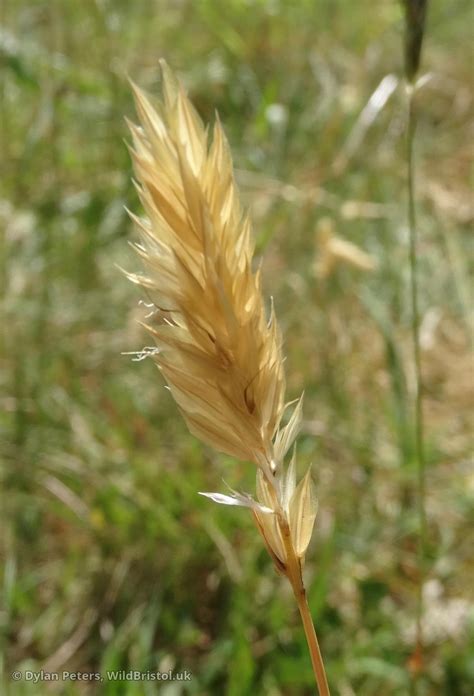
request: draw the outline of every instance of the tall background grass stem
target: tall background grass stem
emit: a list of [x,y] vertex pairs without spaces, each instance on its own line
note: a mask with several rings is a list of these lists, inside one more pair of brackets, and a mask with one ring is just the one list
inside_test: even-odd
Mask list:
[[407,124],[407,165],[408,199],[409,255],[411,313],[415,383],[414,423],[415,435],[415,453],[417,476],[417,503],[419,528],[418,547],[419,574],[418,581],[416,619],[416,656],[421,663],[423,637],[422,626],[423,604],[423,587],[425,575],[426,557],[426,499],[423,405],[423,389],[421,363],[420,330],[419,294],[418,281],[418,262],[417,247],[418,241],[415,200],[414,144],[416,125],[416,112],[415,87],[410,83],[407,88],[408,115]]

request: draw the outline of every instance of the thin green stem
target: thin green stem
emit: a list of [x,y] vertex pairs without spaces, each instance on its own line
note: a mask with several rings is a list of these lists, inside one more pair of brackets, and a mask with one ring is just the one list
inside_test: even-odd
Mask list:
[[415,197],[414,150],[414,140],[416,125],[416,112],[414,86],[409,84],[407,88],[408,108],[407,139],[408,210],[410,286],[413,350],[413,355],[415,375],[415,402],[414,407],[415,447],[415,453],[417,473],[417,505],[419,524],[418,551],[419,575],[416,617],[416,651],[420,659],[423,639],[422,627],[423,605],[423,587],[425,576],[426,554],[426,531],[427,527],[425,497],[426,498],[423,408],[423,392],[421,362],[419,295],[417,265],[418,258],[417,251],[418,238],[417,233]]

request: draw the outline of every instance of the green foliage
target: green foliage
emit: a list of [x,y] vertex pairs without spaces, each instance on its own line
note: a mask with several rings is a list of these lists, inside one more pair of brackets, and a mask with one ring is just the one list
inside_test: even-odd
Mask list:
[[[122,352],[140,350],[148,340],[139,325],[138,295],[115,267],[137,268],[137,261],[126,244],[132,233],[125,207],[140,209],[132,186],[123,115],[134,118],[127,76],[154,92],[160,55],[179,72],[204,120],[218,110],[232,146],[243,197],[252,210],[258,249],[263,255],[266,293],[273,296],[285,338],[289,399],[305,391],[305,421],[298,448],[301,473],[314,461],[320,506],[306,572],[309,598],[334,694],[406,695],[409,691],[417,581],[412,424],[404,147],[404,94],[400,85],[369,121],[360,116],[386,74],[402,74],[402,13],[397,3],[263,0],[226,2],[3,0],[0,36],[0,171],[1,280],[3,295],[0,449],[3,494],[0,510],[2,566],[0,617],[2,695],[29,696],[50,692],[47,685],[9,679],[12,670],[102,672],[110,670],[192,671],[192,682],[62,682],[53,694],[117,696],[203,694],[298,696],[315,692],[307,649],[288,587],[276,576],[246,511],[221,508],[198,496],[198,490],[218,490],[223,477],[234,489],[253,491],[253,470],[203,448],[188,433],[152,362],[134,362]],[[428,518],[431,562],[426,593],[426,642],[420,695],[469,696],[474,679],[472,606],[467,590],[473,562],[468,540],[473,480],[466,463],[469,450],[468,227],[472,219],[465,138],[470,106],[469,5],[435,0],[429,10],[422,69],[435,75],[420,91],[417,149],[423,359],[426,393]],[[315,269],[325,253],[315,229],[329,215],[337,236],[358,245],[377,260],[377,269],[366,274],[341,260],[326,276]]]

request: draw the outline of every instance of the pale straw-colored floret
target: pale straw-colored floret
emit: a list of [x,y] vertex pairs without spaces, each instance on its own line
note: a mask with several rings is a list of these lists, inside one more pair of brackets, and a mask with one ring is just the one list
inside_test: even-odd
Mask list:
[[134,245],[145,266],[145,274],[127,274],[130,279],[144,288],[154,311],[145,326],[154,337],[157,348],[151,355],[161,371],[192,433],[221,452],[256,464],[258,468],[257,501],[243,494],[207,494],[219,503],[245,505],[253,509],[260,530],[275,561],[284,564],[287,554],[279,531],[282,522],[291,528],[292,543],[297,557],[302,557],[309,542],[316,509],[313,487],[309,473],[296,488],[294,480],[294,464],[285,478],[282,472],[283,459],[299,431],[301,420],[301,399],[287,427],[279,428],[284,406],[284,373],[280,331],[272,308],[268,320],[262,298],[260,272],[253,269],[253,245],[250,221],[241,208],[234,180],[231,156],[220,122],[216,120],[211,139],[184,91],[163,61],[163,103],[153,106],[142,90],[133,87],[141,126],[130,124],[133,141],[131,150],[139,195],[146,214],[141,219],[133,215],[141,240]]

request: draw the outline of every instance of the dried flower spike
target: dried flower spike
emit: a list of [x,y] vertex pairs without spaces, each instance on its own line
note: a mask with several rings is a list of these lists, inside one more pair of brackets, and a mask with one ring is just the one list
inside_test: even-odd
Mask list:
[[300,429],[302,416],[302,398],[298,402],[287,425],[282,426],[285,383],[280,333],[273,309],[267,319],[260,286],[260,271],[252,270],[253,246],[250,221],[241,208],[234,180],[231,156],[219,119],[215,123],[210,145],[208,134],[180,84],[162,60],[163,102],[154,108],[149,99],[137,86],[133,86],[140,126],[129,124],[133,139],[131,150],[138,192],[147,216],[140,218],[133,215],[141,240],[133,245],[144,263],[146,274],[127,274],[132,281],[145,289],[153,310],[146,326],[157,346],[150,354],[161,371],[191,432],[215,449],[257,465],[257,500],[243,493],[202,493],[220,503],[251,508],[267,547],[279,571],[290,579],[303,620],[321,695],[329,693],[317,641],[306,601],[301,570],[316,516],[317,502],[309,471],[297,487],[294,457],[285,473],[284,460]]

